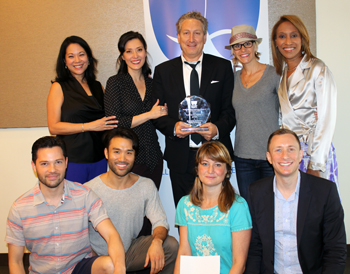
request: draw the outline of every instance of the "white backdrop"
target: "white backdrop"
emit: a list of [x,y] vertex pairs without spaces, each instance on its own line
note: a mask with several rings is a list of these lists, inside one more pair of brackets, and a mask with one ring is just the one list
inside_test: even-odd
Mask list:
[[[163,53],[157,41],[154,31],[151,18],[149,0],[144,0],[144,9],[145,31],[148,48],[148,52],[151,58],[149,58],[150,64],[154,71],[155,66],[163,62],[169,60]],[[175,209],[169,173],[166,163],[164,160],[164,168],[161,186],[159,191],[162,202],[165,209],[170,227],[169,234],[177,238],[178,238],[178,231],[175,227]],[[257,36],[263,38],[262,42],[259,46],[259,52],[262,52],[260,62],[268,64],[270,59],[269,54],[269,49],[268,16],[268,4],[267,0],[260,0],[260,6],[259,17],[257,31],[256,29]],[[211,34],[208,33],[207,41],[204,48],[204,52],[207,53],[222,57],[213,44],[211,38]],[[231,179],[231,183],[237,192],[239,192],[237,185],[234,164],[233,162],[233,167]],[[159,142],[163,152],[165,147],[165,137],[158,131]],[[222,34],[227,33],[231,34],[231,25],[228,29],[224,29],[220,31]],[[234,145],[234,136],[235,132],[234,129],[231,133],[231,140]],[[175,30],[176,21],[172,23]]]

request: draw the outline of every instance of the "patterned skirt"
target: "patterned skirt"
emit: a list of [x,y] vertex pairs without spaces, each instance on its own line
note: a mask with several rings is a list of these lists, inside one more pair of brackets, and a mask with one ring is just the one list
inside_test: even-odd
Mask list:
[[[335,149],[333,145],[333,143],[331,143],[331,147],[329,153],[326,165],[326,170],[325,172],[321,172],[321,177],[327,179],[336,183],[338,189],[338,166],[336,158]],[[303,158],[300,164],[299,169],[304,172],[306,172],[310,159],[310,155],[307,154],[308,146],[306,143],[301,142],[301,148],[302,148],[304,152],[303,154]]]

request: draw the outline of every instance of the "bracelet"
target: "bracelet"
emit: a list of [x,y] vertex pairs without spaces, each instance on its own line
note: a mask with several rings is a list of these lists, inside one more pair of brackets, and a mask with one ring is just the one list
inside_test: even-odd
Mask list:
[[84,123],[82,123],[82,132],[84,132]]

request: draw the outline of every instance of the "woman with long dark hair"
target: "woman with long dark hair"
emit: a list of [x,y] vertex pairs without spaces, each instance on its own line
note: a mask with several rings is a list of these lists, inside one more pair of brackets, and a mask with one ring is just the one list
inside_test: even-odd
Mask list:
[[148,64],[147,57],[147,45],[141,33],[130,31],[123,34],[120,38],[118,43],[118,47],[120,54],[117,60],[118,73],[108,79],[106,86],[106,91],[104,100],[105,104],[105,112],[107,116],[116,116],[120,126],[132,129],[138,135],[140,142],[140,152],[136,158],[132,172],[145,177],[151,178],[159,190],[163,168],[162,152],[161,152],[155,127],[153,125],[151,120],[167,114],[167,106],[158,106],[158,101],[152,105],[152,98],[151,94],[152,88],[151,70]]
[[76,36],[70,36],[65,39],[60,48],[56,66],[56,78],[51,87],[47,101],[47,117],[49,130],[51,134],[60,136],[66,143],[68,155],[68,164],[66,178],[72,181],[84,183],[107,171],[107,163],[104,156],[104,148],[102,142],[102,137],[103,131],[115,128],[117,123],[115,116],[105,117],[103,102],[104,90],[100,82],[96,81],[96,71],[97,61],[93,56],[91,49],[85,40]]

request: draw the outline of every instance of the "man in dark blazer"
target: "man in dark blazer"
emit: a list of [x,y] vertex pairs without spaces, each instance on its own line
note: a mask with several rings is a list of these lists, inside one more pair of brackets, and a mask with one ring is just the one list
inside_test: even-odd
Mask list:
[[[190,12],[181,16],[177,23],[178,41],[182,50],[181,56],[158,65],[155,69],[153,84],[153,92],[154,100],[159,99],[160,106],[166,104],[168,108],[168,115],[154,120],[155,126],[166,136],[166,146],[164,156],[170,171],[174,200],[176,205],[182,196],[188,194],[192,187],[195,179],[194,162],[196,151],[201,143],[212,139],[221,141],[233,157],[233,149],[230,137],[230,133],[235,125],[235,116],[231,101],[234,81],[231,62],[222,58],[203,53],[203,49],[207,36],[207,20],[198,12]],[[199,81],[199,93],[211,105],[211,119],[201,127],[209,128],[207,131],[196,131],[200,136],[200,144],[194,144],[190,132],[180,130],[190,126],[179,119],[179,104],[186,96],[190,95],[190,76],[192,69],[188,63],[196,65]]]
[[303,155],[297,135],[292,131],[285,129],[280,129],[270,135],[268,143],[267,159],[274,167],[275,175],[255,182],[249,186],[248,201],[253,223],[252,237],[247,260],[245,273],[319,273],[340,274],[344,271],[346,259],[346,238],[344,224],[344,215],[336,185],[330,181],[301,172],[298,167]]

